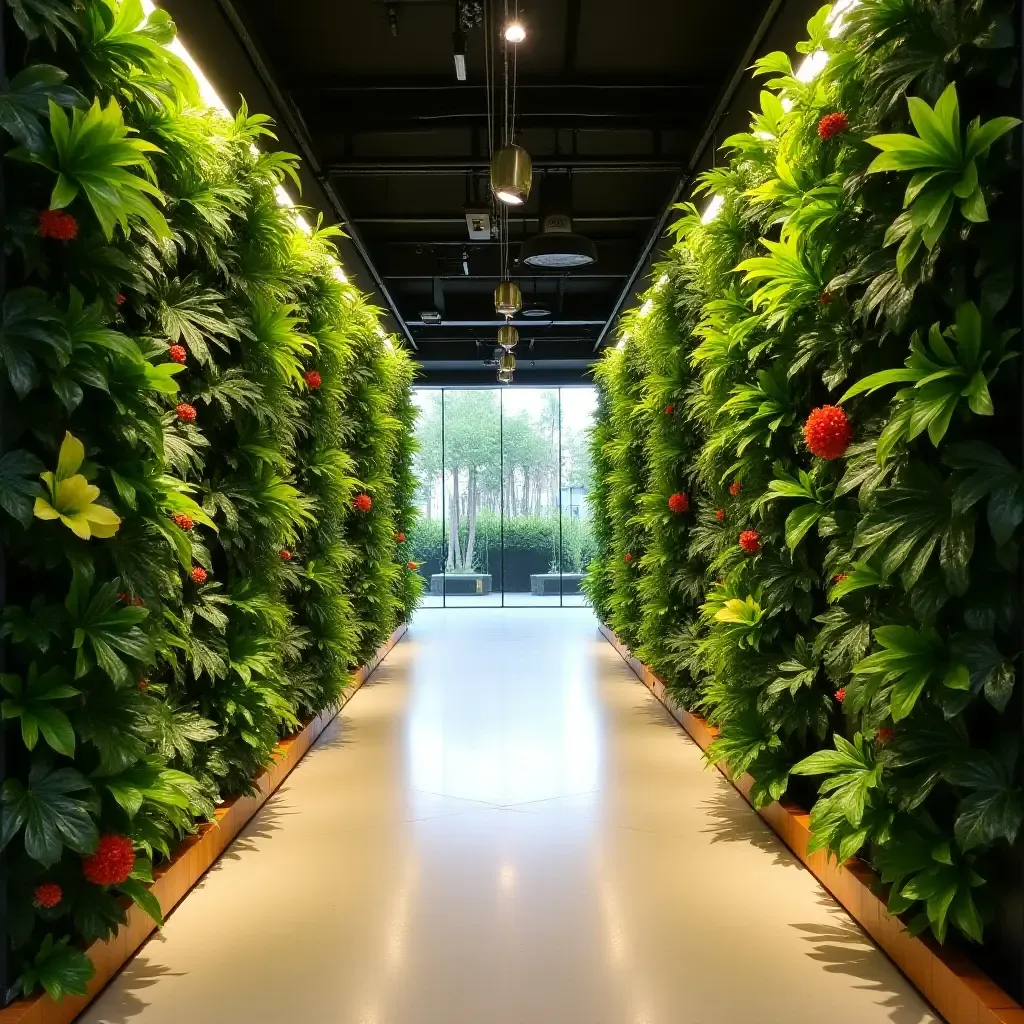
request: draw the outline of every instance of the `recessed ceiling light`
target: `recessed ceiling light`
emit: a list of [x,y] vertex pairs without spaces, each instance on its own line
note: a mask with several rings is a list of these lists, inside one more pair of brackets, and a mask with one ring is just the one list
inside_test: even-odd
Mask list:
[[504,32],[505,40],[516,45],[526,39],[526,31],[524,26],[519,21],[514,21],[506,25]]

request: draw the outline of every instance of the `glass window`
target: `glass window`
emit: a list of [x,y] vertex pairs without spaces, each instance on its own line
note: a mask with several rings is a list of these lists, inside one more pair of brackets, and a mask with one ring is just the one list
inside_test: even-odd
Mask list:
[[426,607],[580,605],[585,602],[579,585],[593,552],[587,496],[590,480],[588,435],[597,405],[594,388],[517,388],[416,389],[415,400],[419,408],[417,472],[422,482],[419,494],[420,518],[409,539],[409,550],[427,584]]

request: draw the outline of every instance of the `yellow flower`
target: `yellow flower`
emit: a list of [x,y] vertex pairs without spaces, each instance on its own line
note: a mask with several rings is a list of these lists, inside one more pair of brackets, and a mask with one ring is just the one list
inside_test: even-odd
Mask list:
[[49,491],[49,500],[41,495],[35,499],[34,516],[44,520],[58,519],[82,539],[112,537],[119,527],[120,519],[111,508],[95,503],[100,494],[99,488],[89,483],[85,476],[77,472],[84,459],[84,445],[68,431],[61,446],[56,473],[46,472],[40,474]]

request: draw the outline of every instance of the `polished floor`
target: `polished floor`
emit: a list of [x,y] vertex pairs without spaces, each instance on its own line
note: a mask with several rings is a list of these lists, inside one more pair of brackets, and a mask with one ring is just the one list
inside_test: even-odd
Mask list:
[[918,995],[717,773],[597,633],[593,615],[582,609],[422,610],[409,633],[240,838],[84,1016],[86,1024],[236,1024],[856,1024],[937,1022]]

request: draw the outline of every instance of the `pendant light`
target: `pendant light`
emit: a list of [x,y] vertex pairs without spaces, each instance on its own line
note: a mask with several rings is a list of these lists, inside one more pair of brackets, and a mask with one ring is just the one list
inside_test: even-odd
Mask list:
[[497,336],[498,344],[508,353],[517,346],[519,338],[518,332],[516,328],[507,324],[499,329]]
[[512,144],[504,147],[496,152],[491,163],[490,178],[490,187],[496,199],[508,205],[523,205],[529,196],[532,185],[532,163],[529,153],[520,146]]
[[495,310],[499,314],[511,319],[522,307],[522,295],[519,286],[510,280],[503,280],[495,290],[494,295]]
[[509,371],[499,370],[497,380],[498,378],[499,383],[510,384],[513,382],[513,373],[510,369]]
[[499,372],[505,372],[510,373],[515,370],[516,361],[514,355],[508,351],[504,351],[499,359]]

